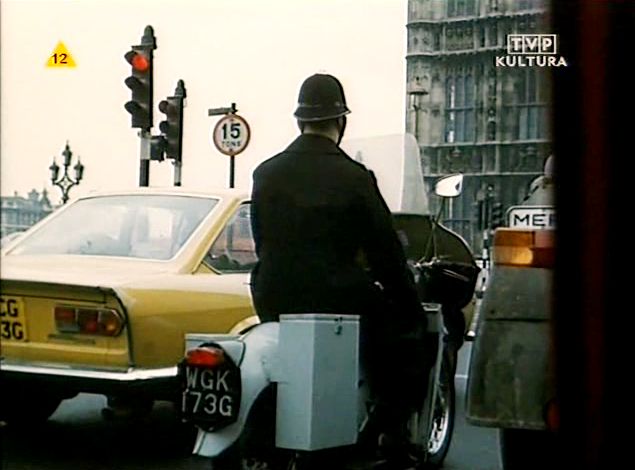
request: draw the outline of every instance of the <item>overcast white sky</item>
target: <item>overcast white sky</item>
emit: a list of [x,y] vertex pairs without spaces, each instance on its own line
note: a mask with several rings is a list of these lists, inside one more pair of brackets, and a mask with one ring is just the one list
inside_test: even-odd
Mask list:
[[[47,187],[55,203],[59,201],[60,190],[50,184],[48,168],[54,156],[60,161],[66,139],[86,168],[83,183],[71,191],[71,199],[92,190],[139,186],[139,147],[137,130],[130,127],[130,116],[122,106],[131,96],[123,82],[131,70],[123,56],[133,44],[139,44],[145,25],[153,25],[157,42],[154,64],[155,135],[162,116],[155,107],[162,98],[173,94],[178,78],[185,81],[188,97],[185,115],[183,186],[197,189],[228,186],[228,159],[210,144],[209,135],[218,118],[206,116],[208,108],[228,106],[234,101],[253,131],[248,149],[236,157],[236,186],[249,188],[252,170],[259,162],[284,148],[298,132],[292,114],[302,80],[317,71],[332,73],[342,80],[351,112],[346,136],[351,138],[400,133],[404,130],[406,27],[407,0],[1,0],[1,130],[0,163],[2,196]],[[59,41],[64,43],[77,64],[76,68],[49,68],[44,66]],[[172,163],[151,162],[150,186],[172,186]]]

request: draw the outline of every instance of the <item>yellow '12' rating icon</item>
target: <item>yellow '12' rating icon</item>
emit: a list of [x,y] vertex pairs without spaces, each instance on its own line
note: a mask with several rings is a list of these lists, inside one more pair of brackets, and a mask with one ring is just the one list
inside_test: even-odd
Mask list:
[[72,56],[66,47],[63,42],[60,41],[55,48],[53,52],[49,58],[46,64],[47,67],[76,67],[76,64]]

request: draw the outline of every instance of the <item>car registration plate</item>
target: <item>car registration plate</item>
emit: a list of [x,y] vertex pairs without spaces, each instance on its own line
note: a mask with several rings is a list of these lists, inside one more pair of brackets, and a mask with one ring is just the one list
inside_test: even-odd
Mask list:
[[0,338],[4,341],[19,341],[23,342],[28,340],[24,305],[22,299],[18,297],[0,296]]
[[182,399],[182,415],[185,420],[192,422],[202,427],[217,428],[226,426],[236,421],[239,411],[241,395],[241,381],[239,368],[233,364],[227,363],[214,368],[184,365],[181,366],[181,379],[185,384]]

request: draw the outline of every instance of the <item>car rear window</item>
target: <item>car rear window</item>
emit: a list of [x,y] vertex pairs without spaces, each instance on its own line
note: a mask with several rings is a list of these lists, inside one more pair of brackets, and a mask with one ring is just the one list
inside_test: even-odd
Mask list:
[[218,199],[178,195],[119,195],[89,198],[77,201],[58,215],[51,216],[36,232],[25,237],[10,253],[11,255],[60,254],[111,256],[163,260],[171,259],[187,241],[194,231],[218,203]]

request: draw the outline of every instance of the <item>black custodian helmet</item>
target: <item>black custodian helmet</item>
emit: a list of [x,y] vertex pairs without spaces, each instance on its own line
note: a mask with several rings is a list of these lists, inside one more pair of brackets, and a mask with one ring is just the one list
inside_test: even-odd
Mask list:
[[350,113],[350,110],[347,108],[343,88],[340,82],[334,76],[326,74],[314,74],[306,79],[301,86],[298,99],[298,106],[294,114],[297,119],[302,122],[320,121],[334,119]]

